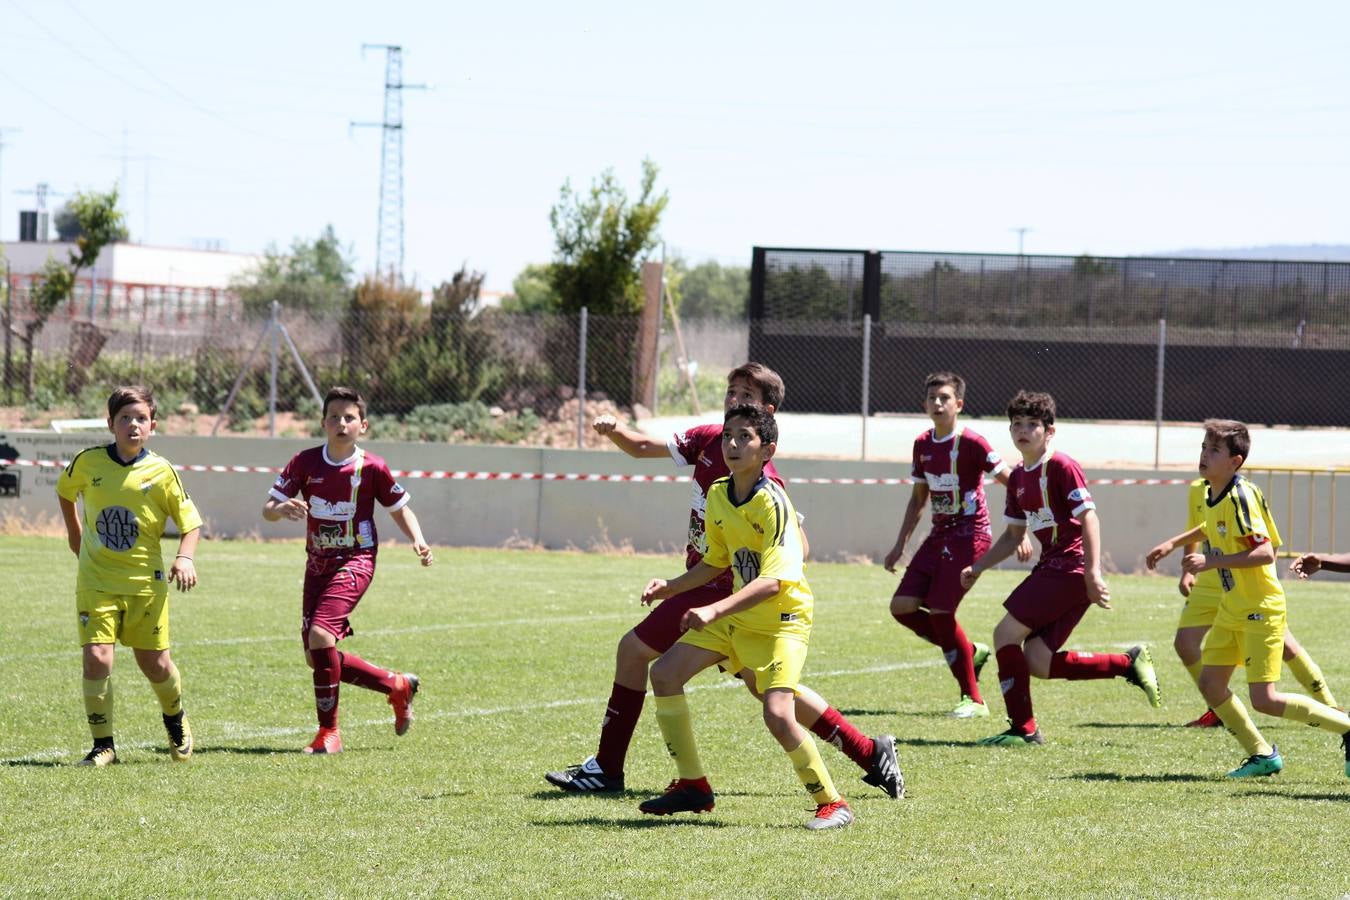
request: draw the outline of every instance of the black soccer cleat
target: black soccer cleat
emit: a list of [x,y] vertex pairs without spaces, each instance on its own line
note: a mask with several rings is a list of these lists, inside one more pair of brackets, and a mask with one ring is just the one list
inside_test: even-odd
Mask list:
[[548,782],[565,791],[585,793],[607,793],[622,792],[624,788],[624,779],[622,775],[612,777],[606,774],[599,765],[595,757],[591,755],[581,764],[569,767],[565,770],[546,773],[545,777]]
[[903,775],[898,763],[894,736],[883,734],[874,738],[874,749],[871,764],[867,773],[862,779],[864,783],[881,789],[894,799],[904,798],[905,787]]
[[664,794],[641,803],[638,808],[642,813],[661,816],[684,812],[707,812],[713,810],[715,796],[704,777],[699,779],[677,779],[671,782]]

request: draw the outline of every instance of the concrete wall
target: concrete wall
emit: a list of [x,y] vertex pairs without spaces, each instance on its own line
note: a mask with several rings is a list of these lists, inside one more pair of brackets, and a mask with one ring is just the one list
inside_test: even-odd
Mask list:
[[[585,549],[629,545],[637,550],[675,552],[683,547],[690,483],[544,481],[460,481],[405,478],[404,482],[429,541],[438,545],[492,546],[519,544]],[[789,491],[806,521],[814,558],[828,560],[868,557],[878,561],[892,545],[910,487],[790,483]],[[392,468],[488,472],[551,472],[665,475],[677,471],[667,462],[634,460],[618,452],[371,442],[364,446],[388,459]],[[1127,572],[1142,568],[1142,556],[1157,542],[1183,529],[1186,486],[1093,486],[1103,526],[1104,549],[1111,568]],[[258,514],[274,475],[259,473],[184,473],[182,477],[214,536],[298,537],[294,523],[265,523]],[[1327,476],[1257,476],[1257,482],[1265,491],[1288,548],[1305,549],[1309,539],[1308,493],[1318,497],[1311,531],[1316,549],[1327,549],[1330,541],[1330,484]],[[158,436],[151,445],[174,463],[280,467],[296,452],[315,443],[310,439],[260,439]],[[11,466],[20,480],[18,496],[0,495],[0,516],[56,516],[54,487],[59,470]],[[0,433],[0,455],[12,448],[24,459],[63,460],[105,438],[97,433],[57,435],[47,432]],[[830,461],[782,458],[779,468],[789,478],[905,477],[907,464]],[[1343,477],[1336,493],[1337,545],[1350,548],[1350,485]],[[1154,472],[1091,470],[1089,478],[1156,478]],[[990,493],[995,529],[1000,528],[1003,490],[995,485]],[[402,537],[386,517],[377,522],[386,537]],[[1176,555],[1168,561],[1168,572],[1178,572]]]

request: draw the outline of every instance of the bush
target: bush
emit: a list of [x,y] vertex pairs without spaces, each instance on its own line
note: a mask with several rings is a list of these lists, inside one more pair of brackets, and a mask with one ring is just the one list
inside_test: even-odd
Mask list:
[[491,443],[516,443],[528,436],[538,426],[539,420],[532,410],[526,409],[518,413],[504,413],[494,414],[492,409],[477,401],[417,406],[401,419],[391,416],[372,416],[369,437],[380,440],[428,441],[436,442],[465,441]]

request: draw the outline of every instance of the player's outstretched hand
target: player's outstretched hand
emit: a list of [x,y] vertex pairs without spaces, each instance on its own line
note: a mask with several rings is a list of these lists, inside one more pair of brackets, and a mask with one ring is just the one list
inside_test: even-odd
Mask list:
[[198,578],[193,561],[185,556],[178,556],[174,561],[169,572],[169,580],[176,583],[181,592],[188,592],[197,584]]
[[1034,551],[1031,541],[1028,535],[1024,534],[1022,539],[1015,551],[1018,562],[1026,562],[1031,559]]
[[613,432],[616,428],[618,423],[616,417],[612,415],[603,415],[596,418],[593,422],[593,428],[599,435],[607,435]]
[[972,566],[967,566],[960,572],[960,582],[963,590],[969,591],[974,585],[978,579],[979,573],[975,572]]
[[1201,553],[1192,553],[1184,556],[1182,560],[1182,566],[1183,572],[1194,575],[1204,571],[1206,566],[1207,558],[1205,554]]
[[1178,584],[1178,589],[1181,595],[1188,598],[1196,580],[1196,576],[1191,573],[1183,573]]
[[424,542],[418,542],[413,544],[413,548],[419,557],[422,566],[427,567],[431,566],[433,562],[433,554],[430,546]]
[[1110,596],[1110,590],[1100,573],[1096,572],[1085,573],[1087,593],[1091,601],[1098,606],[1105,609],[1111,609]]
[[883,562],[884,569],[888,572],[894,573],[896,570],[896,566],[903,555],[903,546],[897,542],[885,556]]
[[1321,569],[1321,560],[1316,553],[1307,553],[1292,562],[1289,570],[1302,580],[1306,580]]
[[294,521],[304,521],[308,515],[308,504],[302,497],[296,496],[289,499],[283,503],[278,504],[276,508],[284,518]]
[[681,618],[681,629],[701,631],[715,620],[714,616],[710,607],[696,607],[686,611]]
[[648,584],[644,590],[641,597],[641,603],[644,605],[650,605],[656,601],[665,599],[668,595],[665,593],[667,586],[667,582],[662,579],[652,579]]
[[1172,552],[1174,548],[1173,543],[1169,540],[1161,543],[1150,550],[1146,556],[1145,560],[1146,566],[1149,570],[1154,570],[1158,562]]

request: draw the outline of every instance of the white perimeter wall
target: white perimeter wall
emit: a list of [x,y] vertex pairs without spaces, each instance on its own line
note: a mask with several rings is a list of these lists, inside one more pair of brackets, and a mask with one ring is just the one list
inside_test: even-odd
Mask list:
[[[429,541],[438,545],[491,546],[530,544],[552,549],[631,545],[637,551],[677,553],[683,549],[691,485],[679,483],[527,481],[466,481],[403,479]],[[825,560],[880,559],[892,545],[910,487],[790,483],[788,491],[805,518],[814,558]],[[392,468],[489,472],[553,472],[666,475],[678,472],[670,462],[633,460],[618,452],[371,442],[363,445],[388,459]],[[1129,572],[1140,570],[1147,549],[1184,527],[1186,486],[1094,486],[1109,569]],[[259,512],[275,475],[260,473],[185,473],[181,476],[206,520],[209,537],[295,537],[302,534],[293,523],[264,523]],[[260,439],[157,436],[151,446],[175,463],[281,467],[297,451],[316,443],[309,439]],[[1316,550],[1329,549],[1328,478],[1258,478],[1290,550],[1308,546],[1307,496],[1310,489],[1322,497],[1312,529]],[[0,496],[0,516],[59,517],[54,488],[59,469],[9,468],[20,477],[19,497]],[[95,433],[58,435],[48,432],[7,432],[0,439],[27,459],[63,460],[105,438]],[[782,458],[779,467],[787,478],[905,477],[907,464],[828,461]],[[1350,481],[1342,477],[1337,496],[1339,550],[1350,545]],[[1089,470],[1088,478],[1147,478],[1158,472]],[[995,485],[989,493],[995,528],[1000,528],[1004,489]],[[382,513],[376,522],[386,540],[402,536]],[[1175,554],[1165,571],[1178,572]]]

